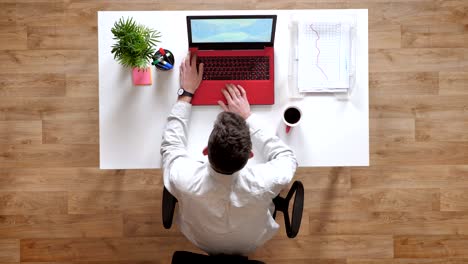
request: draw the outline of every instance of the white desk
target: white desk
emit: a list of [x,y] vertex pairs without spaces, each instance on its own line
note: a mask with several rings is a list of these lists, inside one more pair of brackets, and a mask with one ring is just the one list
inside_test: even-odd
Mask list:
[[[186,22],[186,15],[245,14],[278,14],[275,41],[275,104],[270,106],[252,106],[252,112],[262,117],[267,128],[276,131],[277,135],[294,149],[300,166],[369,166],[368,72],[368,10],[276,10],[230,11],[142,11],[120,12],[106,11],[98,13],[99,69],[100,151],[100,169],[161,168],[160,144],[165,123],[171,108],[177,97],[176,91],[179,87],[179,66],[188,49]],[[289,99],[288,94],[288,56],[283,54],[288,54],[290,42],[288,24],[292,14],[308,16],[323,15],[338,16],[348,14],[357,15],[357,49],[356,78],[357,86],[348,101],[339,101],[332,95],[309,95],[301,99]],[[163,34],[159,46],[171,50],[175,56],[176,67],[168,72],[156,71],[153,66],[153,86],[133,86],[130,69],[123,68],[112,58],[111,47],[114,42],[111,30],[113,23],[123,16],[134,18],[137,22],[158,30]],[[195,159],[207,160],[201,153],[207,143],[216,115],[222,110],[217,106],[194,106],[190,125],[188,151]],[[281,119],[282,110],[289,102],[299,105],[303,111],[303,119],[298,127],[293,128],[289,134],[285,134],[285,129]],[[249,163],[263,162],[261,155],[256,155]]]

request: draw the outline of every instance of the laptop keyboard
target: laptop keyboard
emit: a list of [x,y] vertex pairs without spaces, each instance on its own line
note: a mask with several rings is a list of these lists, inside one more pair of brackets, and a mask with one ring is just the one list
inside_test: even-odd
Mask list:
[[270,80],[269,71],[269,56],[251,56],[247,57],[225,56],[210,56],[208,57],[198,57],[197,63],[204,63],[203,80]]

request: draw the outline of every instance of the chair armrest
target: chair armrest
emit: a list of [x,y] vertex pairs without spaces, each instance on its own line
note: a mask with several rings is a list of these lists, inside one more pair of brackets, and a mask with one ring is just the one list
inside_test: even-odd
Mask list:
[[295,194],[295,199],[294,199],[292,215],[291,222],[291,228],[289,233],[287,229],[287,234],[289,238],[293,238],[298,234],[300,227],[303,213],[304,195],[304,188],[302,182],[298,181],[295,181],[286,199],[290,200],[293,194],[292,193],[294,190]]
[[162,211],[163,225],[165,229],[170,229],[172,225],[175,208],[177,201],[177,199],[164,187],[163,191],[162,206]]
[[[276,212],[280,211],[283,213],[286,231],[288,238],[294,238],[298,233],[300,228],[302,217],[303,211],[304,195],[304,191],[303,184],[299,181],[295,181],[287,194],[286,198],[280,197],[279,195],[273,199],[275,206],[275,210],[272,218],[276,218]],[[295,193],[295,199],[294,197],[292,216],[289,216],[289,206],[291,199]]]

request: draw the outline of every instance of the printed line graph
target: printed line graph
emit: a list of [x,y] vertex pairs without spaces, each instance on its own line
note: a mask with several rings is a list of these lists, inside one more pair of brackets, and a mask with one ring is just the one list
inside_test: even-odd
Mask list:
[[349,35],[349,26],[338,22],[329,22],[304,21],[298,24],[298,69],[298,86],[300,91],[317,90],[329,88],[338,89],[345,89],[349,88],[349,72],[348,68],[350,40]]
[[[332,23],[311,23],[307,25],[306,34],[309,39],[314,42],[315,48],[317,52],[316,56],[315,65],[320,71],[327,81],[329,78],[330,64],[336,63],[335,58],[339,52],[339,40],[341,36],[341,24]],[[326,51],[323,51],[323,47],[327,47]]]
[[320,66],[319,63],[320,48],[318,46],[318,41],[320,40],[320,36],[318,32],[313,28],[313,24],[310,24],[310,29],[316,33],[317,37],[316,42],[315,41],[317,51],[318,51],[316,59],[316,65],[320,70],[326,78],[328,81],[328,77],[327,75]]

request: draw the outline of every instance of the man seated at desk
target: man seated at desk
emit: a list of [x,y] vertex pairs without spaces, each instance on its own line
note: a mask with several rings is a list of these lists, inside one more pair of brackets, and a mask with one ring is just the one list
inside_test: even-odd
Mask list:
[[[191,99],[202,79],[203,63],[197,69],[195,55],[190,59],[190,53],[182,63],[180,69],[180,83],[182,90],[168,118],[161,147],[161,151],[164,174],[164,186],[179,201],[179,210],[176,219],[182,233],[195,245],[210,254],[232,254],[247,255],[273,237],[279,227],[272,216],[274,209],[273,198],[277,196],[282,189],[288,186],[294,175],[297,165],[296,159],[292,150],[270,131],[266,131],[260,126],[256,116],[252,114],[245,90],[240,86],[230,84],[222,91],[227,101],[227,105],[222,102],[218,102],[223,110],[218,116],[208,141],[208,162],[200,162],[190,158],[186,150],[187,142],[188,125],[191,113]],[[245,166],[252,152],[252,143],[257,146],[268,162],[252,166]]]

